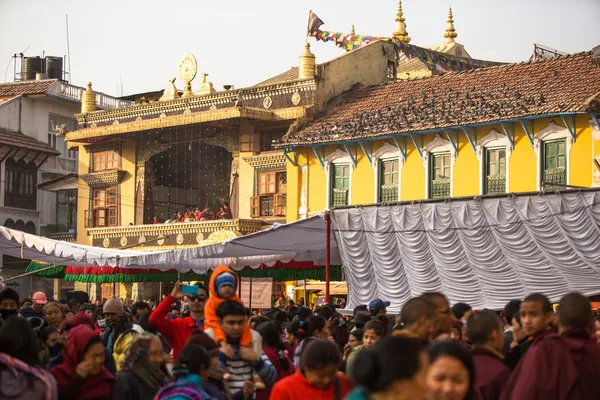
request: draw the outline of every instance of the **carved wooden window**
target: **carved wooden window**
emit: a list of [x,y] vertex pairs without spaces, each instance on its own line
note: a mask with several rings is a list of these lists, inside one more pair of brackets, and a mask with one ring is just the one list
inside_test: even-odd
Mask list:
[[4,206],[35,210],[37,207],[36,199],[37,191],[37,170],[34,162],[26,163],[22,160],[16,162],[13,158],[9,158],[6,162],[5,173],[5,193]]
[[506,148],[498,148],[494,149],[486,149],[486,169],[485,192],[487,194],[499,194],[506,193]]
[[277,216],[286,216],[286,210],[287,175],[285,171],[270,171],[266,172],[262,172],[258,174],[258,195],[251,198],[251,215],[253,218]]
[[450,197],[450,184],[451,158],[450,153],[433,153],[431,156],[431,176],[430,180],[431,190],[431,198],[445,198]]
[[93,171],[96,172],[101,171],[119,169],[119,154],[114,151],[104,151],[106,152],[93,153]]
[[255,133],[249,134],[243,133],[245,134],[240,134],[240,152],[261,152],[261,137],[260,133]]
[[561,186],[552,186],[552,184],[566,185],[566,139],[558,139],[560,140],[544,141],[543,144],[543,181],[545,185],[545,189],[552,190],[565,189]]
[[389,202],[394,202],[398,201],[399,166],[399,162],[397,158],[390,160],[381,160],[379,201],[384,203]]
[[86,211],[85,215],[86,227],[118,226],[118,191],[116,186],[111,188],[103,189],[96,189],[93,191],[92,204],[92,209]]

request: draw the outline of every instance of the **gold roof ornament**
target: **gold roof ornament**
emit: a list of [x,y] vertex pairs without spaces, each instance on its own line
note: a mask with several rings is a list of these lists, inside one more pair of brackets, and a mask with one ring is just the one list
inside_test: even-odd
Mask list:
[[310,50],[310,43],[305,43],[305,49],[299,58],[299,79],[313,79],[315,75],[316,71],[316,58],[314,54]]
[[193,94],[198,95],[202,95],[213,94],[217,92],[214,88],[212,83],[206,80],[208,75],[207,73],[202,73],[202,82],[200,88]]
[[175,77],[168,81],[172,84],[171,85],[170,87],[164,90],[163,94],[160,98],[159,101],[175,100],[181,97],[175,84],[176,77]]
[[452,13],[452,9],[450,6],[449,10],[446,30],[443,36],[446,38],[446,43],[454,43],[455,39],[458,35],[455,30],[454,25],[453,15]]
[[405,43],[409,43],[411,39],[408,35],[405,20],[403,16],[402,5],[402,0],[398,0],[398,7],[395,22],[396,20],[396,28],[393,33],[393,37]]
[[88,81],[87,89],[82,95],[81,103],[82,108],[81,109],[81,113],[86,113],[96,111],[96,93],[92,89],[92,83]]
[[355,36],[355,26],[356,25],[352,24],[351,31],[351,35],[354,36]]
[[180,63],[179,71],[181,79],[185,82],[185,88],[183,93],[182,98],[188,98],[193,96],[191,82],[195,77],[197,73],[197,62],[194,56],[190,53],[186,53],[182,59]]

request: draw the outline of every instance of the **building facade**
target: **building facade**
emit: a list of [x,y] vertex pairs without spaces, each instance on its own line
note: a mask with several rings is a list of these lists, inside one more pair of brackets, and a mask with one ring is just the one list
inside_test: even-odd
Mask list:
[[412,80],[399,81],[357,90],[345,98],[343,104],[325,111],[324,115],[290,131],[278,145],[293,159],[288,164],[288,183],[299,190],[294,194],[288,192],[288,222],[335,207],[350,205],[445,199],[524,192],[564,190],[580,187],[592,187],[600,185],[600,126],[598,122],[600,82],[600,58],[589,52],[542,61],[505,65]]

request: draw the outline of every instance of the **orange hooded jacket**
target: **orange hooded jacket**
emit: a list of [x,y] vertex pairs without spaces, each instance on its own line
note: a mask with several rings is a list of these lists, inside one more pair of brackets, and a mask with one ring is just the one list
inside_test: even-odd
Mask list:
[[[233,300],[245,306],[236,293],[231,297],[227,299],[219,297],[215,284],[216,279],[220,274],[228,272],[235,276],[237,284],[236,291],[239,290],[240,280],[238,275],[228,267],[220,264],[210,277],[209,288],[210,295],[205,307],[205,328],[211,328],[215,335],[215,340],[219,343],[226,340],[226,336],[223,330],[221,329],[217,315],[217,309],[220,304],[227,300]],[[251,330],[248,324],[248,319],[246,316],[245,321],[245,326],[240,341],[240,345],[246,347],[251,347],[252,343],[252,335]]]

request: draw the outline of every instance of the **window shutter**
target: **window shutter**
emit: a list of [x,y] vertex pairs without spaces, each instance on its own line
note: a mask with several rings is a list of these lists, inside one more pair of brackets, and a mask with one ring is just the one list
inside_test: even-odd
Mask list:
[[284,215],[284,204],[285,198],[284,200],[283,194],[275,194],[274,197],[274,215],[276,216],[280,216]]
[[85,226],[86,228],[90,228],[93,226],[92,219],[91,215],[90,210],[85,210],[84,214]]
[[251,210],[251,216],[252,218],[256,218],[260,217],[260,197],[258,196],[254,196],[252,197],[251,198],[251,204],[250,202]]

